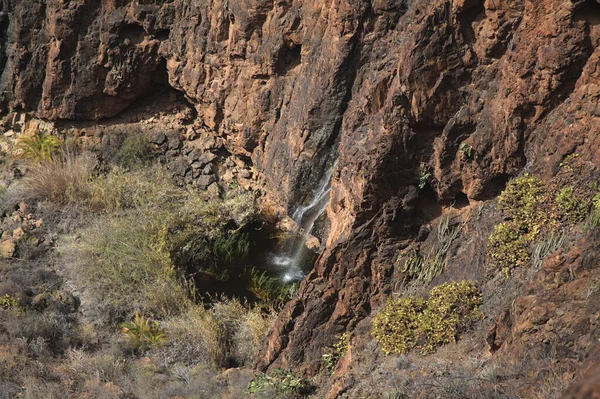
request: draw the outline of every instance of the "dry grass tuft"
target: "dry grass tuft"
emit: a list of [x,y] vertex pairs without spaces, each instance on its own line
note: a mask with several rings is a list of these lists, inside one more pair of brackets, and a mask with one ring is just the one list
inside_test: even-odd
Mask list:
[[166,322],[165,328],[169,337],[169,344],[160,350],[160,355],[166,364],[180,363],[191,365],[207,362],[218,367],[225,367],[235,365],[250,365],[258,352],[262,341],[275,319],[275,313],[264,313],[260,309],[250,307],[234,299],[223,299],[212,304],[210,308],[206,309],[202,306],[193,306],[181,315]]
[[93,176],[94,163],[92,159],[84,156],[78,157],[66,157],[60,161],[53,162],[45,161],[32,165],[28,174],[16,184],[10,187],[5,196],[5,200],[14,203],[25,200],[49,201],[62,206],[75,206],[89,201],[93,194],[90,183]]

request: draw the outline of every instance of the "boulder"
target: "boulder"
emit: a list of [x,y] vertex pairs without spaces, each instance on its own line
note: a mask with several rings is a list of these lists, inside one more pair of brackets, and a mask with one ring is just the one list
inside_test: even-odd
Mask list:
[[5,258],[9,258],[13,257],[16,251],[16,243],[12,240],[6,240],[0,242],[0,257]]

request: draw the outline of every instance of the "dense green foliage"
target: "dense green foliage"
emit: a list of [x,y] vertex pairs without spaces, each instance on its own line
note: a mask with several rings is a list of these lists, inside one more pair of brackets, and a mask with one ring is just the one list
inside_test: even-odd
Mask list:
[[154,321],[152,322],[136,312],[134,319],[132,322],[122,324],[122,332],[127,336],[128,340],[134,349],[140,349],[142,350],[161,345],[166,341],[166,334],[159,326],[158,322]]
[[589,204],[577,196],[573,187],[569,186],[562,189],[556,197],[556,203],[560,211],[568,221],[575,223],[581,222],[585,219],[589,212]]
[[501,268],[506,275],[510,275],[510,271],[514,268],[526,265],[530,258],[528,250],[528,246],[531,241],[527,231],[523,232],[515,222],[505,222],[497,225],[488,240],[488,255],[495,265]]
[[61,147],[61,142],[56,136],[41,131],[29,137],[21,137],[16,147],[21,151],[20,156],[23,158],[29,159],[35,162],[48,162],[54,160],[56,156],[59,152]]
[[19,309],[19,304],[18,300],[12,297],[8,294],[3,295],[5,296],[0,297],[0,309],[6,309],[4,310],[13,309]]
[[541,222],[540,218],[544,217],[541,205],[545,200],[545,192],[543,184],[538,178],[528,174],[526,174],[521,177],[515,179],[508,183],[507,187],[500,195],[498,200],[500,208],[504,211],[514,220],[524,225],[523,227],[532,232],[537,224]]
[[[571,186],[564,187],[560,190],[556,188],[546,188],[539,178],[526,174],[509,182],[506,188],[500,195],[498,201],[500,208],[510,221],[496,225],[488,240],[487,251],[489,257],[495,267],[500,268],[508,277],[514,268],[521,267],[528,264],[531,258],[530,247],[542,234],[551,235],[584,221],[589,215],[589,224],[595,224],[594,220],[600,221],[600,213],[590,212],[591,203],[580,194]],[[547,255],[549,248],[557,249],[557,244],[564,240],[555,240],[554,244],[543,247],[536,246],[535,253],[536,268],[540,266],[542,252]]]
[[248,388],[247,393],[265,393],[265,391],[270,392],[278,396],[282,394],[291,397],[303,397],[310,393],[312,386],[309,381],[303,378],[283,369],[275,369],[269,374],[263,373],[252,380]]
[[455,341],[459,335],[484,316],[478,308],[482,303],[481,293],[472,281],[461,281],[443,284],[432,289],[428,300],[412,297],[407,297],[388,300],[386,305],[373,320],[372,333],[386,354],[395,353],[402,354],[414,349],[420,349],[422,353],[432,352],[441,345]]

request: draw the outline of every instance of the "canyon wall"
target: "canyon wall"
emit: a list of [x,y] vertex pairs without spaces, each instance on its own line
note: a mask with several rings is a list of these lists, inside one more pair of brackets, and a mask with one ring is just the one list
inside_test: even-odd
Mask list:
[[[324,171],[337,159],[328,214],[331,226],[325,251],[300,287],[300,296],[289,303],[279,317],[258,363],[260,367],[276,366],[318,368],[322,346],[331,345],[332,337],[359,323],[391,291],[395,254],[448,204],[466,204],[495,197],[509,179],[525,168],[550,179],[566,155],[577,153],[597,166],[600,143],[600,4],[595,0],[333,0],[329,2],[314,0],[175,0],[162,2],[147,0],[0,0],[0,103],[6,109],[25,110],[45,119],[90,120],[113,117],[160,84],[180,90],[193,105],[204,128],[226,139],[228,150],[248,161],[264,178],[266,189],[287,209],[305,201]],[[424,177],[427,188],[418,189]]]

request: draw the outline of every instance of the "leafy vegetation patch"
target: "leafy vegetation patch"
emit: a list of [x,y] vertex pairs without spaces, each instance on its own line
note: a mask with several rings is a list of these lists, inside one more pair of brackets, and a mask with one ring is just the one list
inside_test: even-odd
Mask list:
[[531,238],[528,231],[522,231],[519,224],[514,222],[507,222],[497,225],[488,240],[488,257],[508,276],[513,268],[526,265],[529,261],[530,257],[528,249]]
[[338,337],[337,342],[333,345],[333,349],[331,353],[326,353],[322,355],[322,362],[326,370],[330,372],[333,372],[339,360],[345,356],[349,348],[349,333],[345,333]]
[[265,394],[269,393],[277,395],[276,397],[281,397],[278,395],[286,395],[286,397],[304,397],[311,393],[313,386],[309,381],[303,378],[283,369],[275,369],[270,374],[264,373],[253,379],[250,384],[247,390],[247,393],[260,393]]
[[143,350],[163,344],[166,340],[166,335],[164,331],[160,329],[159,324],[156,320],[152,322],[136,312],[134,319],[132,322],[122,324],[122,331],[134,350],[138,349]]
[[293,292],[296,288],[296,284],[289,285],[282,283],[280,279],[271,276],[266,272],[253,267],[248,273],[249,277],[249,282],[248,286],[249,290],[259,301],[262,305],[276,307],[278,305],[287,302],[291,297]]
[[430,353],[436,350],[439,346],[456,341],[459,335],[484,316],[478,308],[482,303],[482,294],[472,281],[449,282],[431,289],[429,299],[422,299],[414,297],[407,297],[389,300],[384,308],[374,318],[372,328],[372,334],[386,354],[394,353],[403,354],[413,349],[419,349],[423,353]]
[[547,194],[542,183],[538,178],[528,174],[511,181],[500,195],[498,200],[500,208],[511,218],[516,222],[520,224],[520,228],[525,230],[529,233],[535,235],[539,229],[539,225],[545,218],[546,214],[543,208],[544,203],[547,201]]
[[575,190],[571,185],[562,189],[556,197],[556,203],[562,215],[571,223],[578,223],[583,221],[589,213],[589,204],[575,194]]
[[19,302],[18,300],[10,296],[9,294],[5,294],[4,296],[0,297],[0,309],[6,309],[4,310],[15,309],[20,309]]
[[60,151],[61,143],[57,136],[41,131],[40,131],[33,135],[28,137],[21,137],[17,145],[17,149],[20,150],[20,157],[23,158],[28,159],[34,162],[48,162],[54,160]]
[[[548,188],[535,176],[527,174],[512,180],[498,198],[499,207],[503,212],[508,220],[497,225],[488,240],[487,253],[494,266],[500,269],[509,277],[514,268],[521,267],[529,264],[531,257],[531,246],[542,234],[551,236],[555,235],[560,236],[564,230],[578,223],[582,222],[589,216],[592,224],[594,216],[593,211],[590,216],[590,200],[572,186],[568,186],[560,188],[555,186]],[[550,242],[544,246],[536,246],[534,255],[536,267],[540,267],[541,263],[550,250],[555,250],[565,241],[561,239]]]

